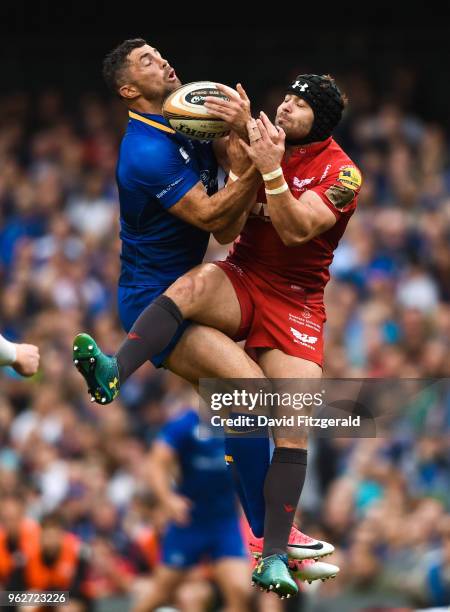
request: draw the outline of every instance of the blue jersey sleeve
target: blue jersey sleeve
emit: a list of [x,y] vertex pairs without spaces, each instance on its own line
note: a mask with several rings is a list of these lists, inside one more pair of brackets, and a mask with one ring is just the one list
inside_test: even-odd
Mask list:
[[198,423],[198,415],[193,411],[189,410],[188,412],[184,412],[167,423],[163,427],[158,434],[157,439],[166,443],[179,454],[183,453],[187,445],[192,438],[194,430]]
[[200,178],[188,164],[189,156],[180,144],[169,139],[154,141],[150,139],[139,137],[139,141],[131,143],[127,148],[129,160],[129,168],[131,176],[147,194],[155,198],[167,210],[178,202],[195,184],[199,182]]

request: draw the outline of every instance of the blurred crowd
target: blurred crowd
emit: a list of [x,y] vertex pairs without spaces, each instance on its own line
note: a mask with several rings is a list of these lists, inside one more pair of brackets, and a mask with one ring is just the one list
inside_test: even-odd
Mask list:
[[[158,535],[164,524],[164,511],[153,503],[145,466],[148,447],[159,428],[182,402],[186,384],[169,373],[145,365],[124,386],[120,399],[106,408],[90,403],[82,379],[71,363],[71,338],[81,330],[92,332],[105,352],[113,352],[124,337],[117,317],[116,294],[120,248],[115,170],[118,146],[127,116],[120,103],[89,94],[65,101],[58,91],[46,90],[36,97],[20,93],[0,98],[0,330],[9,340],[35,343],[41,348],[41,372],[28,382],[6,368],[0,375],[0,585],[11,579],[11,561],[5,553],[5,537],[23,531],[30,546],[43,546],[51,557],[56,542],[66,542],[73,569],[73,591],[88,607],[126,610],[129,600],[144,584],[158,560]],[[328,316],[326,328],[325,376],[445,379],[450,373],[450,177],[447,136],[443,129],[404,111],[400,102],[386,99],[375,105],[364,82],[346,82],[351,105],[337,138],[363,171],[364,182],[358,208],[336,253],[326,297]],[[333,542],[338,550],[330,561],[342,567],[336,581],[307,586],[302,597],[289,605],[291,610],[349,610],[384,604],[403,609],[450,605],[450,392],[430,386],[394,421],[385,438],[318,440],[312,446],[309,477],[302,499],[301,526],[308,534]],[[271,112],[280,91],[269,91],[262,106]],[[208,259],[224,258],[225,248],[211,243]]]

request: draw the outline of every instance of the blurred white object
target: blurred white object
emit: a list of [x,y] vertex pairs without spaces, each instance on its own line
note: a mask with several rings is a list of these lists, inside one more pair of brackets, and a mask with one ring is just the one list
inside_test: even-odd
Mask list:
[[399,304],[406,308],[414,308],[426,313],[435,310],[439,301],[438,289],[434,281],[427,275],[421,272],[416,272],[411,274],[410,278],[406,280],[399,285],[397,296]]

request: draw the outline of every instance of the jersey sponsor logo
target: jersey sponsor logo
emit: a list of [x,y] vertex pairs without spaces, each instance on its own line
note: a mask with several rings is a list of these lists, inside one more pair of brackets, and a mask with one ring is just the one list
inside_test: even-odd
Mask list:
[[292,183],[293,181],[293,189],[300,190],[305,190],[306,186],[313,182],[315,179],[315,177],[300,179],[298,177],[294,177]]
[[312,319],[312,313],[306,310],[304,310],[301,315],[301,316],[289,313],[288,320],[293,323],[301,326],[305,328],[311,329],[312,333],[316,333],[321,334],[321,325],[313,320]]
[[327,164],[323,173],[321,177],[319,182],[321,182],[325,179],[328,174],[329,171],[331,167],[331,164]]
[[180,177],[171,183],[165,188],[156,194],[156,196],[159,200],[162,197],[178,184],[184,179],[184,177]]
[[360,188],[362,183],[362,179],[361,174],[357,168],[353,166],[344,166],[340,168],[338,180],[346,187],[356,192]]
[[310,336],[307,334],[300,332],[296,329],[290,326],[290,330],[293,335],[295,339],[294,341],[298,341],[299,343],[303,343],[312,345],[316,343],[318,339],[316,336]]

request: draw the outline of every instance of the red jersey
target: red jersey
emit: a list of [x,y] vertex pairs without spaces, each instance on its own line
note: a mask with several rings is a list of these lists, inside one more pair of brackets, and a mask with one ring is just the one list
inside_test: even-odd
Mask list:
[[291,247],[284,245],[272,224],[268,214],[264,186],[258,192],[257,203],[251,213],[241,234],[234,244],[229,257],[229,261],[260,274],[276,276],[278,280],[287,281],[293,289],[303,290],[308,293],[308,300],[322,302],[325,285],[329,279],[329,267],[333,259],[333,253],[356,207],[357,199],[361,184],[361,175],[359,170],[331,136],[325,141],[302,147],[296,148],[287,162],[283,161],[282,166],[285,179],[293,196],[298,199],[307,189],[316,192],[335,215],[337,220],[333,227],[302,245]]

